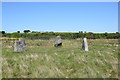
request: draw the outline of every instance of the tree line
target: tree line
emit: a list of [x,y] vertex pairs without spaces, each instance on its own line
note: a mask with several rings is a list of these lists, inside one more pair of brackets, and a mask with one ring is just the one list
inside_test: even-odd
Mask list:
[[24,30],[24,33],[20,33],[20,31],[19,31],[12,33],[7,33],[4,31],[0,31],[0,32],[2,35],[2,37],[5,37],[14,38],[12,37],[17,38],[21,38],[36,39],[49,39],[53,38],[57,36],[61,36],[62,39],[74,39],[81,38],[85,37],[89,39],[119,39],[120,35],[119,32],[113,33],[106,33],[108,32],[103,33],[99,33],[85,32],[81,31],[77,32],[72,33],[74,32],[42,32],[32,31],[32,32],[29,30]]

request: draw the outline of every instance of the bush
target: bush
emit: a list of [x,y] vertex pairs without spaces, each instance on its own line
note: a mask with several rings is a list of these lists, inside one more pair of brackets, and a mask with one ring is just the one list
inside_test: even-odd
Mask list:
[[23,38],[38,39],[48,39],[53,38],[57,36],[61,36],[62,39],[72,39],[81,38],[85,37],[89,39],[118,39],[120,35],[119,33],[91,33],[93,32],[85,33],[66,33],[54,32],[56,33],[52,32],[45,32],[43,33],[37,32],[35,33],[8,33],[1,35],[4,37],[10,37],[19,38]]

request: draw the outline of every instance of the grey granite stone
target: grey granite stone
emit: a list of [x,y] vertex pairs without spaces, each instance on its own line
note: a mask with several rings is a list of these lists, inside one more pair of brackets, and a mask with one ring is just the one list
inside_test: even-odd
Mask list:
[[22,52],[27,50],[25,40],[23,39],[18,39],[20,40],[15,40],[14,45],[14,52]]
[[88,51],[88,47],[87,38],[83,38],[82,47],[83,50]]
[[57,36],[54,42],[54,45],[55,47],[62,46],[62,40],[60,36]]

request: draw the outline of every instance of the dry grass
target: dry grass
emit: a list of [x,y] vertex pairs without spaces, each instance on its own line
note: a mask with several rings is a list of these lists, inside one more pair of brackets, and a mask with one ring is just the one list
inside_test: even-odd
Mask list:
[[109,40],[107,39],[98,39],[96,40],[88,40],[89,47],[89,51],[87,52],[86,52],[81,49],[82,41],[80,40],[63,40],[63,46],[61,47],[57,47],[57,48],[53,46],[53,41],[51,40],[27,40],[27,45],[28,51],[20,53],[14,53],[13,50],[13,40],[3,41],[2,48],[3,52],[2,53],[3,58],[2,59],[2,66],[3,66],[2,70],[3,78],[47,78],[117,78],[118,76],[118,41],[114,39]]

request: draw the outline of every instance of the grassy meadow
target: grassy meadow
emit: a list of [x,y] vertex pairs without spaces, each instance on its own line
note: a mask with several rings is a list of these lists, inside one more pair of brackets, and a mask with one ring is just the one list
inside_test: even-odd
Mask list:
[[54,47],[53,44],[53,40],[26,40],[27,48],[28,50],[25,52],[16,53],[14,52],[13,51],[14,40],[2,40],[2,77],[5,78],[117,78],[118,76],[118,40],[116,39],[98,39],[92,40],[94,39],[88,39],[88,41],[89,51],[87,52],[82,50],[82,39],[78,40],[74,39],[76,40],[62,40],[63,42],[63,46],[61,47]]

